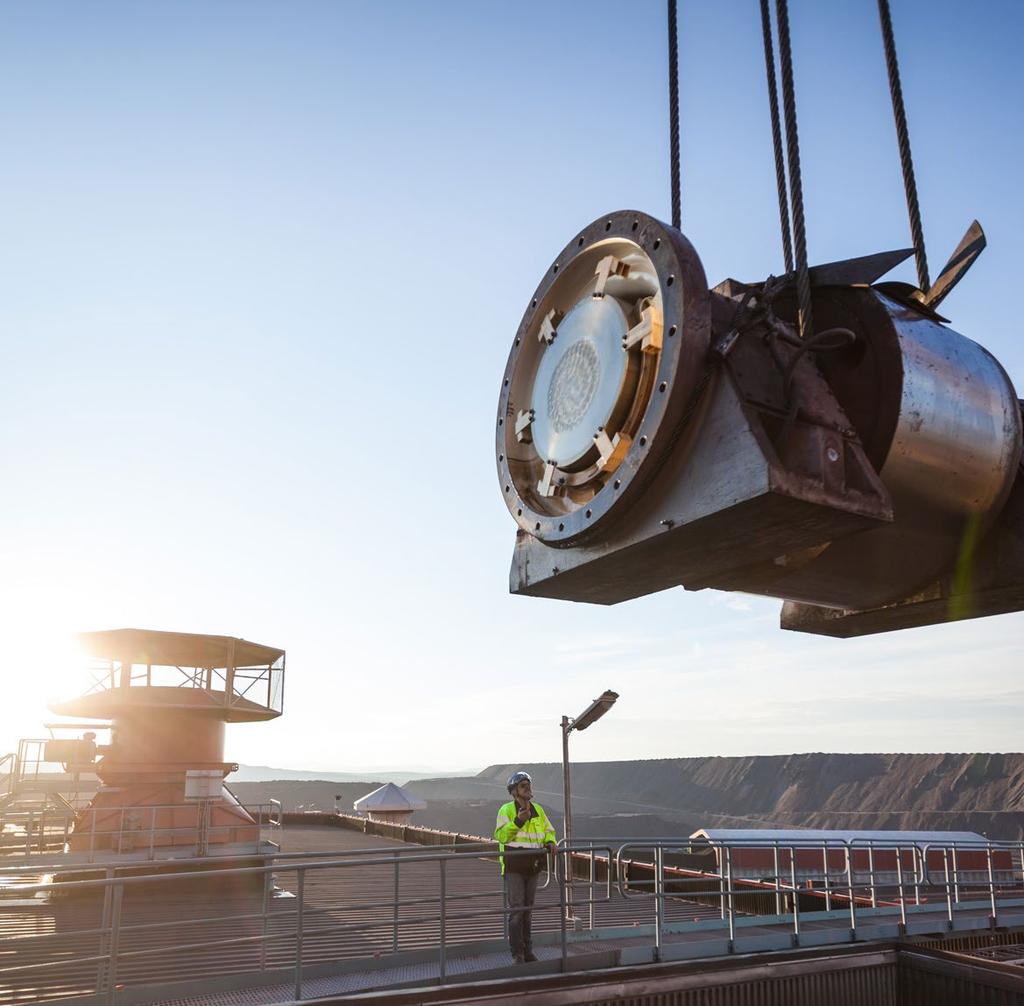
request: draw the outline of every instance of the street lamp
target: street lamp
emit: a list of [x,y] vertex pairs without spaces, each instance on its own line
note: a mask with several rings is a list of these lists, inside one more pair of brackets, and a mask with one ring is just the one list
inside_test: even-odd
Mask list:
[[[570,842],[572,837],[571,794],[568,744],[569,734],[574,730],[584,730],[603,716],[612,706],[619,696],[613,690],[606,690],[596,699],[575,719],[563,715],[561,722],[562,736],[563,801],[564,807],[564,829],[566,844]],[[566,910],[568,918],[573,918],[571,899],[571,878],[572,868],[570,851],[566,859]]]

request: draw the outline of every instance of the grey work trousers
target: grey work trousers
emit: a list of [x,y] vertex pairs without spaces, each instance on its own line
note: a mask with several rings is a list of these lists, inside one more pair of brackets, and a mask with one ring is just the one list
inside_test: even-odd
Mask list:
[[532,950],[532,937],[531,930],[532,912],[538,881],[538,874],[525,874],[506,871],[504,880],[509,916],[509,942],[511,951],[514,956],[520,956],[524,953]]

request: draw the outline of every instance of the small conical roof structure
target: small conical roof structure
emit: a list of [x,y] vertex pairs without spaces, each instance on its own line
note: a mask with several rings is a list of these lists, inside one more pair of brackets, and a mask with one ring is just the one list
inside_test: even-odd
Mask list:
[[356,811],[370,814],[391,813],[406,813],[410,814],[415,811],[426,809],[427,803],[393,783],[387,783],[376,790],[355,801],[353,806]]

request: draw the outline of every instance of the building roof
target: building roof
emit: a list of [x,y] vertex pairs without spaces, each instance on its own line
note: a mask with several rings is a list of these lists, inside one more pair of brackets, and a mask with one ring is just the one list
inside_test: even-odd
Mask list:
[[947,844],[951,842],[987,842],[986,838],[974,832],[958,831],[849,830],[799,829],[747,829],[709,828],[700,830],[690,835],[691,839],[704,838],[714,841],[740,842],[744,841],[785,842],[819,842],[826,840],[841,842],[866,841],[923,844]]
[[90,656],[135,664],[211,668],[226,668],[230,662],[236,668],[247,667],[270,666],[284,656],[284,650],[234,637],[128,628],[79,633],[78,641],[83,651]]
[[413,811],[425,809],[427,804],[422,800],[392,783],[387,783],[372,792],[355,801],[353,806],[356,811],[365,812],[388,812]]

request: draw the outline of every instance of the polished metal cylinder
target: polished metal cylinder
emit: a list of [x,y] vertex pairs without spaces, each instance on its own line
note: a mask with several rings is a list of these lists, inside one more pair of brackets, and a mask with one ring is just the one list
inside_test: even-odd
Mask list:
[[[893,522],[831,543],[812,560],[771,584],[767,593],[806,603],[855,610],[877,607],[911,595],[971,560],[969,545],[991,524],[1007,499],[1021,460],[1021,410],[1014,387],[1002,367],[986,349],[936,320],[864,287],[835,295],[857,305],[857,316],[870,319],[870,326],[857,332],[860,342],[869,344],[869,359],[844,368],[843,361],[822,365],[843,407],[858,426],[893,502]],[[855,381],[849,374],[860,367]]]

